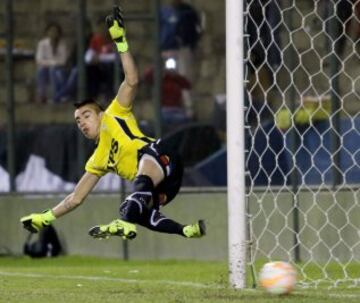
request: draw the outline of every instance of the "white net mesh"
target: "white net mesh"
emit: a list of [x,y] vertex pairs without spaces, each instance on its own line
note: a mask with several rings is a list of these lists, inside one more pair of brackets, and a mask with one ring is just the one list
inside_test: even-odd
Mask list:
[[307,286],[337,286],[342,285],[353,286],[360,285],[360,77],[360,0],[326,0],[322,1],[294,0],[247,0],[245,5],[246,89],[248,98],[246,120],[250,127],[246,137],[248,153],[246,163],[248,171],[247,192],[251,244],[250,264],[255,265],[270,260],[288,260],[297,266],[300,277],[300,284]]

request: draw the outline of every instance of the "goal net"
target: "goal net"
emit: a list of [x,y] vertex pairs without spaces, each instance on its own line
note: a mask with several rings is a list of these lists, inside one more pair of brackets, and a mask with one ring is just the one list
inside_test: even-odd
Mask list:
[[300,285],[310,287],[326,286],[335,287],[343,285],[352,287],[360,285],[360,63],[360,0],[246,0],[244,4],[246,103],[246,136],[247,200],[249,249],[248,258],[256,273],[262,263],[272,260],[290,261],[298,269]]

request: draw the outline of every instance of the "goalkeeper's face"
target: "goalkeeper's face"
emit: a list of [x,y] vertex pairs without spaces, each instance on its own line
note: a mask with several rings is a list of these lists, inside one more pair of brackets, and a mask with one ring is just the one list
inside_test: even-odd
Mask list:
[[102,115],[102,111],[99,112],[95,107],[90,104],[86,104],[76,109],[74,114],[77,125],[80,130],[84,135],[87,139],[97,140],[99,136],[101,120]]

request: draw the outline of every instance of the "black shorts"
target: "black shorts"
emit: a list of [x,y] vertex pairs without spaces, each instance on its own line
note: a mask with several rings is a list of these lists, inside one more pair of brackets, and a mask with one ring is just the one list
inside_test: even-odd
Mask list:
[[158,140],[143,147],[139,152],[139,160],[145,154],[152,156],[158,162],[162,168],[164,172],[165,177],[163,181],[156,186],[154,190],[153,197],[155,201],[154,205],[159,206],[163,206],[172,201],[179,191],[182,183],[183,173],[183,165],[180,156],[176,152],[169,149],[162,141]]

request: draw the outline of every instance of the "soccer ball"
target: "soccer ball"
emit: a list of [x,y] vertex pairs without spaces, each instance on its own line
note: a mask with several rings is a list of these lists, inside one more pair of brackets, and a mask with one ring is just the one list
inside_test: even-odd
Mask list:
[[260,284],[268,293],[280,295],[281,294],[288,294],[292,291],[295,286],[296,282],[296,271],[292,265],[286,262],[276,261],[278,262],[270,262],[265,264],[262,268],[259,275],[259,280]]

